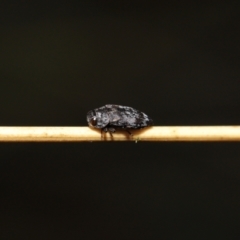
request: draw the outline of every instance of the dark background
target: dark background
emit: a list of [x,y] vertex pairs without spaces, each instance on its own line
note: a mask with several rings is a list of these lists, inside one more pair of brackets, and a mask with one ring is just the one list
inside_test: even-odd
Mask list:
[[[169,3],[148,1],[37,1],[24,0],[20,1],[0,1],[0,109],[1,113],[0,126],[86,126],[86,111],[110,103],[132,106],[149,114],[154,120],[155,125],[240,125],[240,81],[240,18],[240,1],[186,3],[177,1]],[[240,154],[239,143],[180,143],[162,142],[156,143],[105,142],[101,143],[0,143],[0,239],[232,239],[237,238],[240,219],[240,193]]]

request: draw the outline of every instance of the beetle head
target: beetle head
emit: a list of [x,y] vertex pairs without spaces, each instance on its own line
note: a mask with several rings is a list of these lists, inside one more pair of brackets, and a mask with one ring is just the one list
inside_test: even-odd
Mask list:
[[103,128],[107,126],[109,122],[109,117],[107,113],[108,112],[103,111],[99,111],[96,109],[97,110],[92,110],[87,113],[87,121],[90,127],[97,128]]

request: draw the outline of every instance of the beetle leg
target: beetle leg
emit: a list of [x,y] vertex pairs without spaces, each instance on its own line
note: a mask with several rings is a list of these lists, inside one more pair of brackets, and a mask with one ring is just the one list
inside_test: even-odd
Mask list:
[[132,138],[133,136],[133,134],[127,129],[125,129]]
[[108,130],[111,136],[111,138],[113,138],[113,134],[111,133],[114,133],[116,131],[115,128],[110,127],[109,129],[108,127]]
[[[108,128],[106,127],[106,128],[103,128],[101,129],[101,140],[103,140],[104,133],[108,132]],[[104,133],[103,132],[104,132]]]

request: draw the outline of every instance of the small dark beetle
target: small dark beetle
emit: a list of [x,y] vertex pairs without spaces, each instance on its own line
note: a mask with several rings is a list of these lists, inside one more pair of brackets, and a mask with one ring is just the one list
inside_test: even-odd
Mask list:
[[114,131],[115,133],[116,128],[120,128],[125,130],[131,135],[132,135],[129,129],[140,129],[149,126],[153,125],[153,121],[144,113],[133,108],[125,106],[109,104],[93,110],[92,110],[87,113],[87,121],[90,127],[98,128],[105,132],[110,132],[111,136]]

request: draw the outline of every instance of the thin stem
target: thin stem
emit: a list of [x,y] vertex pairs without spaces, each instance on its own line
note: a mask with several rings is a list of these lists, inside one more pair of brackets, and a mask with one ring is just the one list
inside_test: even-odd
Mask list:
[[240,141],[240,126],[167,126],[154,126],[156,127],[151,127],[140,130],[130,130],[133,136],[129,136],[128,132],[121,130],[117,130],[111,138],[110,133],[104,133],[103,138],[101,138],[101,131],[89,128],[90,127],[0,127],[0,142],[81,142],[104,141],[136,141],[134,142],[143,141]]

